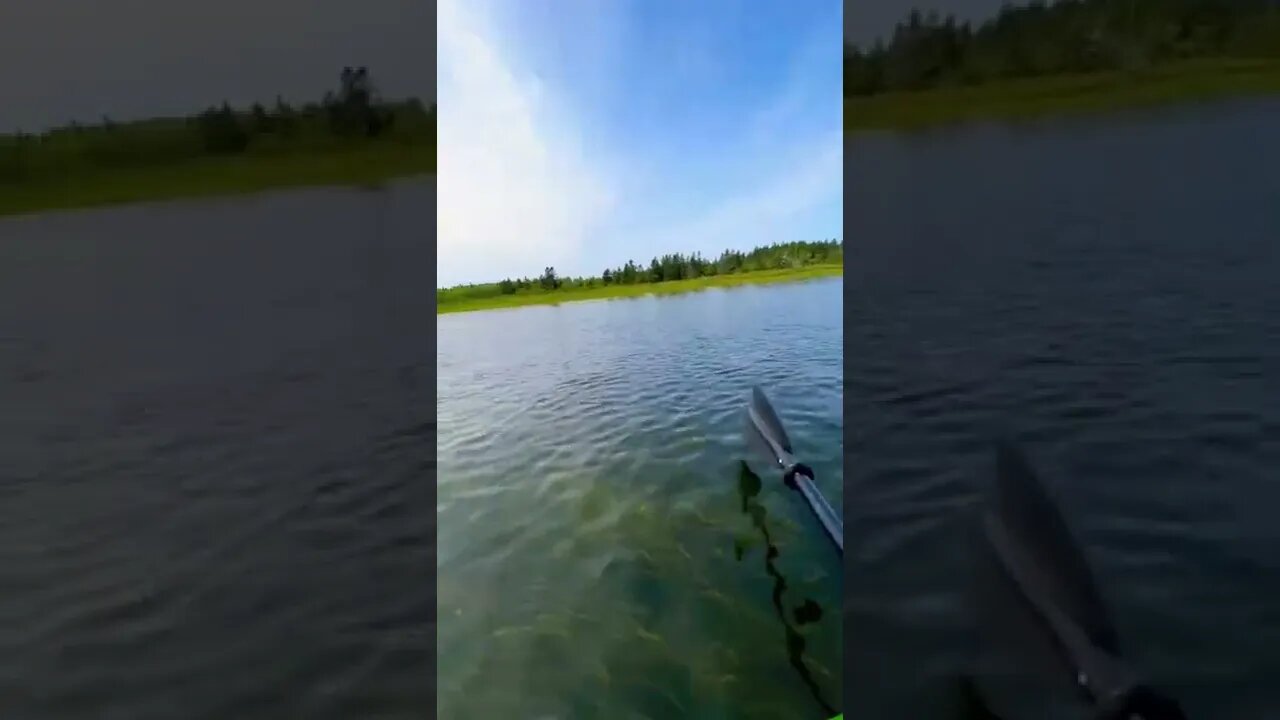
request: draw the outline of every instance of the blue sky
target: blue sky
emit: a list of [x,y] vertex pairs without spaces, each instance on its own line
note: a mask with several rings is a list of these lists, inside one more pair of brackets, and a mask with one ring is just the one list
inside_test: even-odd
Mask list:
[[782,240],[840,238],[842,221],[841,47],[843,31],[841,0],[797,0],[793,2],[635,0],[440,0],[437,10],[437,93],[439,102],[438,225],[438,286],[539,274],[549,264],[565,275],[594,274],[632,259],[642,263],[661,253],[699,251],[707,255]]

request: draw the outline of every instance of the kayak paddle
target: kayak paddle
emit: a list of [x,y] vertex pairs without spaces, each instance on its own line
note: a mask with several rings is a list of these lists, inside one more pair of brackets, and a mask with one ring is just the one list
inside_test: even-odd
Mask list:
[[795,459],[790,441],[780,420],[767,398],[759,387],[755,387],[747,411],[747,434],[749,441],[774,462],[783,473],[784,483],[801,494],[841,554],[843,553],[843,522],[827,502],[814,483],[814,474],[812,469]]
[[1055,504],[1036,478],[1026,458],[1015,446],[1004,444],[997,449],[996,481],[982,517],[982,536],[1009,585],[1049,637],[1058,657],[1073,674],[1074,686],[1095,707],[1097,720],[1186,720],[1180,706],[1142,683],[1120,654],[1118,636],[1101,601],[1093,576]]

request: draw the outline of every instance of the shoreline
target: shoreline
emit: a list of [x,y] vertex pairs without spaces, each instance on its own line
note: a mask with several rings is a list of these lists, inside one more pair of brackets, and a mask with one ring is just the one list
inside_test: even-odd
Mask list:
[[920,131],[975,122],[1017,122],[1056,117],[1106,113],[1126,110],[1224,100],[1280,95],[1280,60],[1215,59],[1178,62],[1137,71],[1118,71],[1009,80],[967,87],[951,87],[912,92],[899,92],[844,98],[844,130],[847,135],[885,131]]
[[435,174],[436,156],[434,145],[382,144],[363,147],[334,149],[310,153],[250,154],[220,158],[212,157],[174,164],[113,171],[84,171],[63,179],[43,178],[24,183],[0,184],[0,219],[44,213],[170,201],[251,195],[272,191],[316,187],[358,187]]
[[641,283],[630,285],[617,285],[556,292],[541,292],[453,301],[443,305],[437,304],[437,315],[516,308],[537,305],[549,305],[596,300],[691,293],[710,289],[750,285],[782,283],[843,276],[844,264],[828,264],[781,270],[764,270],[658,283]]

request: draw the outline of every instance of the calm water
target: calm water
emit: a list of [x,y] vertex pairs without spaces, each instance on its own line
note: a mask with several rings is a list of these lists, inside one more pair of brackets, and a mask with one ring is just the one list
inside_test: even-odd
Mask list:
[[[825,718],[823,704],[841,709],[841,569],[838,557],[800,499],[767,474],[751,506],[777,549],[777,558],[767,566],[762,531],[743,509],[744,413],[752,384],[764,386],[832,504],[841,503],[842,282],[837,279],[680,295],[438,317],[439,482],[438,487],[438,715],[443,718]],[[778,578],[786,585],[779,599],[785,624],[773,602]]]
[[418,184],[377,192],[310,191],[257,198],[106,210],[0,221],[0,715],[16,718],[145,718],[422,717],[430,714],[432,634],[429,585],[433,523],[428,491],[433,460],[429,277],[432,187]]
[[1129,654],[1197,718],[1256,720],[1280,715],[1280,528],[1275,515],[1280,499],[1280,101],[1044,123],[1015,130],[976,126],[913,137],[869,136],[847,144],[849,287],[845,412],[848,442],[845,692],[851,717],[951,718],[950,679],[976,655],[1009,718],[1084,717],[1024,664],[1014,664],[967,607],[966,512],[994,466],[991,439],[1003,432],[1022,438],[1090,557]]

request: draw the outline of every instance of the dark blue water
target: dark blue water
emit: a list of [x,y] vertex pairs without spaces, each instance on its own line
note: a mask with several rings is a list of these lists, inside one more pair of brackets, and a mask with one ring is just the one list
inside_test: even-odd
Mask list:
[[847,536],[845,693],[850,717],[947,718],[954,704],[951,678],[980,659],[984,685],[1009,718],[1084,717],[1070,698],[976,623],[966,595],[972,576],[964,541],[975,495],[992,476],[994,438],[1003,433],[1022,439],[1093,563],[1127,652],[1151,679],[1180,699],[1192,718],[1223,720],[1280,717],[1280,541],[1280,197],[1280,101],[1251,101],[1094,119],[1047,121],[1016,128],[973,126],[913,136],[866,135],[846,143],[848,282],[845,395]]
[[144,206],[0,221],[0,715],[16,718],[140,718],[425,717],[432,711],[432,599],[426,578],[433,564],[434,516],[428,493],[434,459],[430,281],[433,187],[419,182],[377,192],[311,191],[243,199]]

